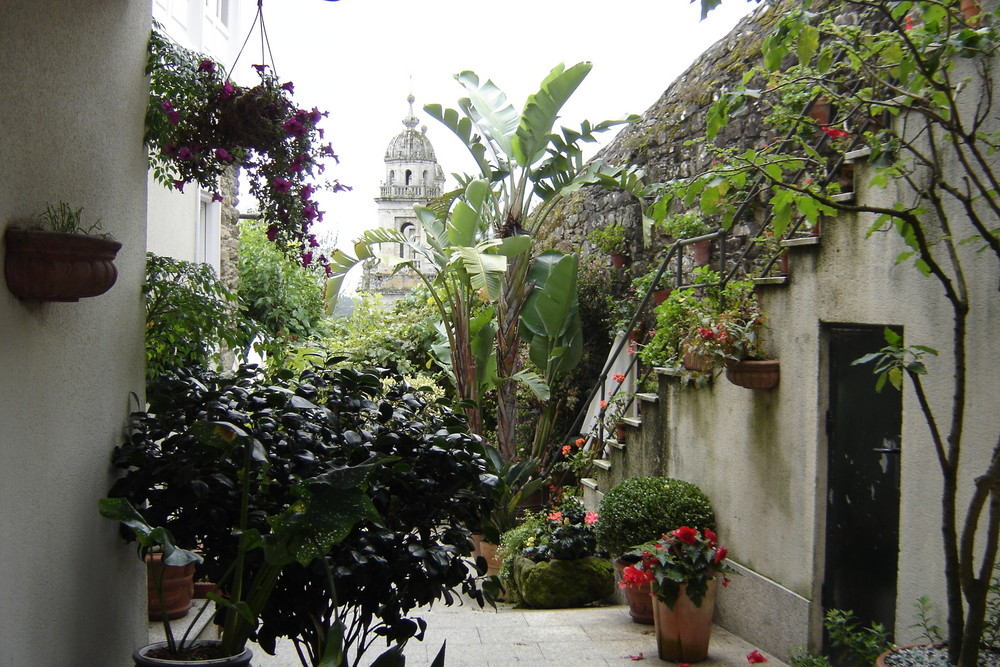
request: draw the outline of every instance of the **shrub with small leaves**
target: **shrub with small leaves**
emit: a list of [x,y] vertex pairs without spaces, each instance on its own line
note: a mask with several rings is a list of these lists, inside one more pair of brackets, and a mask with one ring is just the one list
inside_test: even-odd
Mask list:
[[613,557],[620,557],[633,547],[653,540],[684,525],[700,529],[715,529],[715,516],[708,498],[694,483],[666,477],[635,477],[624,481],[612,488],[601,500],[599,511],[601,519],[597,525],[597,538],[599,543],[608,550]]

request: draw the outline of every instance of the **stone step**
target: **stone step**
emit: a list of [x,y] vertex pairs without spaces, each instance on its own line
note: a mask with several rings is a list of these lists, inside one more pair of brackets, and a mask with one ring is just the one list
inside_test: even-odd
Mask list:
[[654,403],[652,404],[658,403],[659,397],[657,393],[651,393],[641,392],[635,394],[636,398],[643,402]]
[[821,237],[817,236],[808,236],[804,237],[799,237],[782,240],[780,245],[787,248],[796,247],[812,247],[820,245],[821,241]]
[[755,285],[785,285],[789,283],[789,276],[770,276],[766,277],[754,278],[753,281]]
[[633,428],[640,428],[642,424],[641,418],[631,417],[626,417],[622,419],[622,423]]
[[606,471],[610,471],[611,467],[611,462],[607,459],[596,459],[593,463],[595,467]]
[[594,491],[598,491],[598,483],[596,479],[592,478],[582,478],[580,481],[583,486],[590,489]]
[[609,448],[621,451],[625,449],[626,443],[620,440],[608,438],[605,443]]
[[836,202],[846,203],[850,203],[854,201],[855,197],[855,193],[852,191],[850,192],[845,192],[836,194],[831,196],[830,199]]
[[866,146],[859,149],[845,153],[844,157],[846,161],[854,161],[868,157],[871,153],[871,147]]

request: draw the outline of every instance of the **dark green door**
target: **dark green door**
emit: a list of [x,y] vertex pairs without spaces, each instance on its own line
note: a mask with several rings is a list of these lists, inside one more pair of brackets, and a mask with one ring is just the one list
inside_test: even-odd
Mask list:
[[829,403],[827,417],[828,453],[828,479],[825,571],[822,600],[824,609],[851,610],[865,624],[880,622],[892,636],[895,619],[900,494],[901,394],[889,385],[876,393],[872,364],[852,366],[853,361],[884,346],[884,326],[829,326]]

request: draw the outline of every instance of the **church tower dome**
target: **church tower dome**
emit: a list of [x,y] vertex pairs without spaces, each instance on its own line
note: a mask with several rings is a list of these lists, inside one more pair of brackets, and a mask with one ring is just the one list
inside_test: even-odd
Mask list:
[[441,195],[445,180],[443,171],[438,164],[434,150],[424,128],[420,131],[416,130],[419,120],[414,113],[413,106],[415,99],[411,93],[407,99],[409,106],[409,113],[403,120],[404,129],[390,141],[385,153],[386,177],[382,184],[378,200],[381,209],[384,200],[404,200],[412,203],[427,200]]
[[[431,199],[441,196],[444,190],[445,177],[424,127],[418,130],[419,119],[414,112],[415,97],[411,94],[407,98],[409,112],[402,120],[404,129],[390,140],[385,153],[385,177],[380,188],[380,194],[375,200],[377,207],[377,227],[396,230],[402,235],[417,242],[423,242],[423,234],[414,211],[414,205],[426,205]],[[420,269],[420,257],[414,255],[406,244],[383,244],[378,255],[381,263],[373,268],[366,268],[361,287],[362,291],[369,291],[381,293],[385,304],[390,304],[420,284],[417,274],[405,267],[394,271],[394,265],[407,260]]]

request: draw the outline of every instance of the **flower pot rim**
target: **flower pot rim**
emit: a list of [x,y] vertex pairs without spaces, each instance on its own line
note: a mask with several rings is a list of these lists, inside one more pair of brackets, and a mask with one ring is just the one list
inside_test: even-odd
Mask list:
[[[152,650],[166,646],[168,642],[160,641],[137,648],[133,653],[133,659],[138,664],[140,659],[155,664],[161,664],[166,666],[175,665],[204,665],[208,666],[232,664],[240,660],[246,660],[243,664],[249,664],[249,660],[252,659],[252,650],[248,647],[244,647],[243,651],[236,655],[219,658],[192,660],[178,660],[154,658],[147,657],[145,654]],[[221,640],[197,639],[190,642],[191,646],[207,644],[221,645]]]

